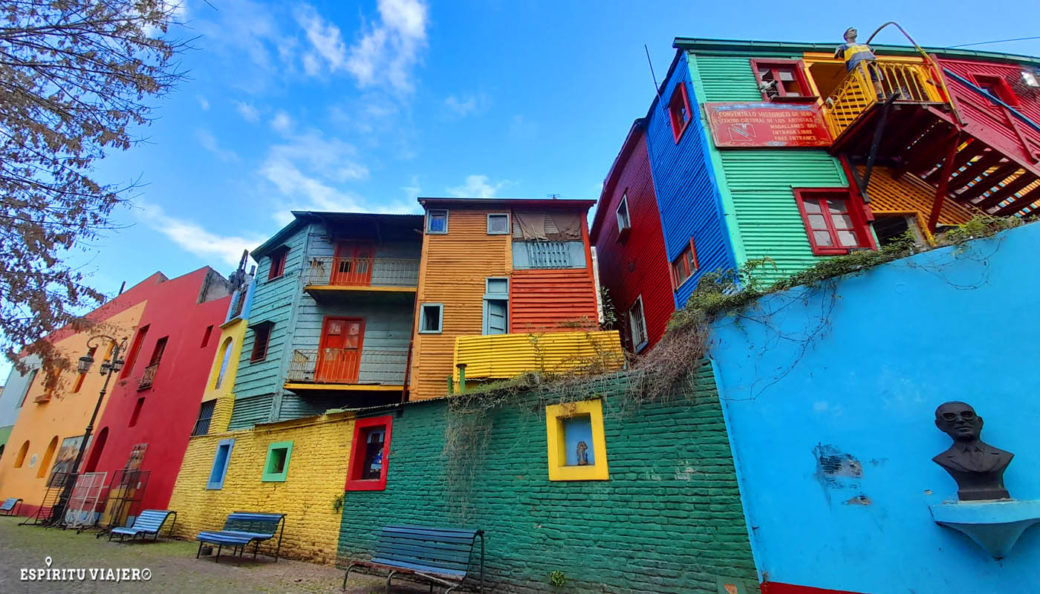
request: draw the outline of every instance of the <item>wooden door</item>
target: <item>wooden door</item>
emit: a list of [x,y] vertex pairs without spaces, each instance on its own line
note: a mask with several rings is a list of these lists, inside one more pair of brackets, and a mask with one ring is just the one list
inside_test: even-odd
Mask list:
[[330,284],[344,286],[369,286],[371,282],[374,250],[370,245],[347,242],[342,242],[337,244]]
[[318,357],[316,376],[316,383],[340,383],[351,384],[357,382],[362,348],[364,329],[364,320],[359,318],[327,317],[324,320]]

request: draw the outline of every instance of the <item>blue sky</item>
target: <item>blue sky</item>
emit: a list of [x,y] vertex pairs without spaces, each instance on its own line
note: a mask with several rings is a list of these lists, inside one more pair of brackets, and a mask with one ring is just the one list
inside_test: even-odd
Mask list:
[[[292,209],[418,212],[416,196],[467,196],[595,198],[633,119],[644,115],[655,92],[643,47],[646,43],[659,81],[675,53],[670,44],[675,36],[800,41],[840,41],[842,30],[854,24],[866,35],[885,20],[897,20],[922,44],[944,46],[1033,35],[1040,11],[1032,1],[972,3],[945,2],[926,9],[901,2],[871,2],[854,14],[847,3],[568,2],[369,0],[353,2],[259,2],[252,0],[186,0],[175,37],[196,37],[181,62],[189,77],[171,94],[157,101],[154,124],[140,132],[146,141],[98,164],[98,176],[113,183],[141,180],[133,204],[115,213],[121,227],[75,254],[98,288],[112,295],[125,279],[129,286],[159,269],[171,277],[208,264],[227,274],[243,248],[253,248],[284,224]],[[978,48],[1040,55],[1040,40]],[[899,43],[891,28],[879,35],[879,42]]]

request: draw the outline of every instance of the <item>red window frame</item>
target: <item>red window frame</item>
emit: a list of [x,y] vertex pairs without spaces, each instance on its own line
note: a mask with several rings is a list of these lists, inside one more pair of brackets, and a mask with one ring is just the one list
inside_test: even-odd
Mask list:
[[1020,100],[1010,85],[1005,78],[999,75],[979,73],[974,73],[971,77],[976,86],[990,93],[1003,102],[1008,105],[1016,108],[1021,106]]
[[259,362],[265,360],[267,354],[271,332],[274,324],[270,322],[263,322],[253,327],[254,337],[254,343],[251,351],[250,362]]
[[286,260],[289,249],[284,247],[271,253],[269,257],[270,259],[270,265],[268,279],[269,281],[277,279],[283,276],[285,267]]
[[[805,227],[807,236],[814,255],[837,255],[848,254],[851,250],[862,248],[877,249],[868,225],[868,219],[862,201],[848,188],[795,188],[793,192]],[[844,201],[846,210],[836,213],[824,212],[810,212],[806,207],[806,201],[815,202],[819,205],[819,200],[836,199]],[[854,246],[841,246],[837,231],[853,231],[858,243]],[[848,215],[851,221],[851,227],[843,228],[835,223],[834,216],[843,214]],[[825,232],[829,234],[832,245],[820,245],[813,232]],[[810,215],[823,217],[824,228],[815,228],[810,220]]]
[[673,289],[677,290],[684,283],[699,269],[699,263],[693,238],[691,238],[688,244],[679,257],[671,262],[671,268],[673,284]]
[[[819,97],[812,93],[812,88],[805,73],[805,68],[802,60],[781,59],[773,60],[765,60],[751,59],[750,64],[764,100],[769,101],[814,101]],[[789,91],[781,84],[776,84],[777,95],[768,95],[762,87],[767,82],[763,80],[762,69],[769,69],[773,74],[772,79],[780,81],[776,74],[780,69],[791,69],[795,75],[795,80],[803,94],[797,95],[788,95]]]
[[146,325],[139,329],[130,348],[128,355],[125,360],[124,366],[120,378],[125,378],[129,375],[135,364],[150,326]]
[[[385,491],[388,472],[388,466],[392,429],[392,415],[359,419],[355,421],[345,491]],[[384,439],[382,449],[382,466],[379,478],[371,479],[365,479],[361,478],[365,455],[364,440],[372,428],[384,428]]]
[[[675,88],[669,100],[668,107],[669,118],[672,128],[674,141],[677,144],[688,126],[692,118],[692,114],[687,90],[685,82],[681,81]],[[683,115],[683,109],[685,112],[685,118]]]

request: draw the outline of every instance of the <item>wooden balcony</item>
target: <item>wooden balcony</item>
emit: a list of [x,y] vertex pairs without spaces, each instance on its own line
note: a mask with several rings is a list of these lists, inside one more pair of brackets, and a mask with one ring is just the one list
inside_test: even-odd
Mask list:
[[466,364],[465,374],[467,380],[485,380],[506,379],[530,372],[550,374],[613,371],[624,367],[624,358],[618,331],[574,331],[530,334],[512,334],[457,337],[455,344],[453,381],[459,382],[459,364]]
[[357,257],[322,257],[311,259],[305,281],[305,289],[313,294],[317,292],[342,291],[382,291],[415,293],[418,284],[419,266],[419,259]]
[[294,391],[323,390],[353,390],[402,391],[407,363],[407,350],[353,349],[325,348],[321,349],[297,349],[293,352],[284,388]]

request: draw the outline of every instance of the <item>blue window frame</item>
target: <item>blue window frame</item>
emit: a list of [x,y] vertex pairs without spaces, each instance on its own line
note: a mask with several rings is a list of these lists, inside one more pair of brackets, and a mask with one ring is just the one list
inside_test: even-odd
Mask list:
[[426,225],[426,232],[430,234],[448,234],[448,210],[444,209],[432,209],[427,212]]
[[224,439],[219,442],[217,448],[210,476],[206,488],[212,490],[218,490],[222,489],[229,463],[235,440],[233,439]]
[[419,334],[438,334],[442,332],[443,304],[437,303],[425,303],[421,306],[420,315]]
[[492,335],[505,334],[509,332],[508,318],[508,309],[509,279],[505,277],[490,277],[486,279],[483,307],[483,335]]

